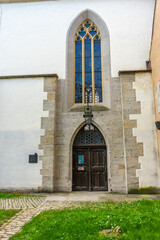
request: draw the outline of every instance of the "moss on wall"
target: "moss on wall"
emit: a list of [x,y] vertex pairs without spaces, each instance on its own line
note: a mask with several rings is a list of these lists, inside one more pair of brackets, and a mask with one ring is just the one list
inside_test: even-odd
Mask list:
[[132,189],[129,190],[128,193],[133,194],[155,194],[160,193],[160,190],[155,187],[150,186],[148,187],[144,187]]

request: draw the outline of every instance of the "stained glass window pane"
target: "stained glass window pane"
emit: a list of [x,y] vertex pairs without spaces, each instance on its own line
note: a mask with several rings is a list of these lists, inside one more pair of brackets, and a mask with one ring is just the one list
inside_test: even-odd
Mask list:
[[95,87],[95,103],[103,102],[102,101],[102,87]]
[[91,28],[90,33],[93,37],[97,32],[95,29],[96,28]]
[[[82,103],[83,101],[82,96],[84,96],[84,102],[87,102],[87,92],[88,90],[89,97],[89,101],[90,103],[95,102],[101,102],[103,101],[102,96],[102,66],[101,57],[102,59],[101,52],[101,40],[100,33],[98,29],[95,25],[94,23],[87,19],[87,20],[82,23],[75,34],[76,39],[75,42],[75,103]],[[93,99],[92,88],[92,81],[93,81],[92,77],[94,73],[94,91],[95,99]],[[92,47],[94,50],[94,55],[92,55]],[[95,62],[93,67],[92,62]],[[82,49],[82,46],[84,46],[84,49]],[[94,61],[93,61],[92,57],[94,57]],[[81,65],[83,61],[84,65]],[[83,75],[84,79],[81,79]],[[87,89],[90,88],[90,91]],[[83,84],[84,82],[85,86]],[[84,81],[83,83],[81,82]]]
[[98,72],[95,72],[95,76],[96,82],[96,84],[97,82],[96,87],[102,87],[102,73],[100,71],[96,71]]
[[75,40],[75,103],[82,103],[82,43],[80,38],[78,38],[76,42]]
[[95,82],[95,102],[102,102],[102,74],[101,57],[101,43],[100,38],[99,40],[97,36],[94,41],[94,66]]
[[88,21],[87,21],[85,25],[86,28],[90,27],[90,25]]
[[[92,66],[91,51],[91,38],[90,40],[88,35],[85,40],[85,48],[84,46],[85,50],[84,48],[85,52],[85,88],[88,87],[92,87]],[[91,96],[89,97],[89,101],[92,102],[92,91],[91,89],[91,93],[90,91]],[[85,103],[86,101],[86,96],[85,98]]]
[[83,37],[86,33],[84,29],[82,28],[79,33],[79,35]]

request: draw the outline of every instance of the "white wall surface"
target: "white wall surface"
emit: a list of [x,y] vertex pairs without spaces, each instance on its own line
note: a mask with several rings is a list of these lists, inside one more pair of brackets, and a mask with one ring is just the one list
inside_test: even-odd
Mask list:
[[27,3],[1,4],[0,44],[0,75],[38,74],[57,73],[60,78],[65,78],[66,37],[67,31],[73,19],[82,11],[88,8],[99,14],[106,23],[108,27],[110,35],[111,57],[111,63],[112,77],[117,76],[119,70],[126,70],[145,69],[145,63],[149,58],[150,43],[152,28],[152,22],[154,7],[154,0],[80,0],[66,0],[62,1],[56,1]]
[[29,163],[29,154],[34,154],[35,152],[41,155],[41,153],[38,149],[38,145],[40,142],[40,135],[43,135],[43,130],[40,130],[41,126],[41,117],[44,116],[43,107],[43,98],[45,98],[45,95],[43,91],[43,78],[27,79],[9,79],[0,80],[0,151],[0,189],[18,189],[22,190],[26,189],[32,190],[32,189],[36,190],[42,184],[42,180],[40,174],[41,162],[33,164]]
[[136,119],[137,121],[137,128],[133,129],[133,135],[138,137],[137,138],[137,142],[142,142],[143,144],[143,148],[144,156],[139,157],[139,163],[141,163],[141,169],[137,170],[137,177],[139,177],[140,183],[140,187],[144,187],[153,186],[159,187],[158,170],[159,172],[158,155],[157,139],[155,123],[154,106],[153,89],[151,75],[150,73],[137,73],[135,77],[135,83],[133,83],[133,87],[136,91],[136,100],[141,102],[141,114],[130,115],[130,119]]

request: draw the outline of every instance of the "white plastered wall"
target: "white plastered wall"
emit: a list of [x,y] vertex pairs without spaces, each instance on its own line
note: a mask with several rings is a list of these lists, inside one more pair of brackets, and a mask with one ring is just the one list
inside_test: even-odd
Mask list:
[[38,190],[38,187],[41,187],[42,183],[42,178],[40,174],[41,162],[35,163],[29,163],[29,154],[39,153],[37,154],[41,156],[41,151],[37,149],[40,142],[40,135],[43,135],[43,130],[40,130],[41,126],[41,117],[46,115],[48,113],[43,111],[43,99],[46,97],[43,91],[43,86],[44,78],[24,78],[22,79],[1,79],[0,82],[0,129],[0,189],[19,190]]
[[137,177],[139,177],[140,187],[147,187],[152,186],[159,187],[158,171],[158,157],[157,153],[158,153],[156,130],[155,123],[154,102],[153,93],[153,89],[151,75],[150,73],[136,73],[135,76],[135,82],[133,83],[133,87],[136,91],[136,100],[141,102],[141,114],[130,115],[130,119],[136,119],[137,121],[137,128],[133,128],[133,135],[137,137],[137,142],[142,142],[143,144],[143,150],[144,156],[139,157],[139,163],[141,163],[141,169],[137,170]]
[[65,79],[66,36],[68,29],[73,19],[82,11],[89,9],[96,12],[105,22],[108,28],[110,36],[111,58],[111,67],[112,77],[116,77],[119,70],[126,70],[145,69],[145,62],[149,59],[149,55],[154,7],[155,0],[80,0],[65,0],[61,1],[52,1],[25,3],[1,4],[0,39],[0,75],[17,75],[57,73],[60,79]]

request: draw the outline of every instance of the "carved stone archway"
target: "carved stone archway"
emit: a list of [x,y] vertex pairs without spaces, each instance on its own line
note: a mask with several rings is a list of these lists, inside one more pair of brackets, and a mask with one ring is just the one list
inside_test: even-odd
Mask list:
[[73,145],[73,167],[72,172],[73,176],[72,181],[72,187],[73,191],[107,191],[108,189],[107,176],[107,150],[106,146],[105,141],[101,133],[94,125],[88,126],[89,125],[84,125],[80,130],[76,136]]

